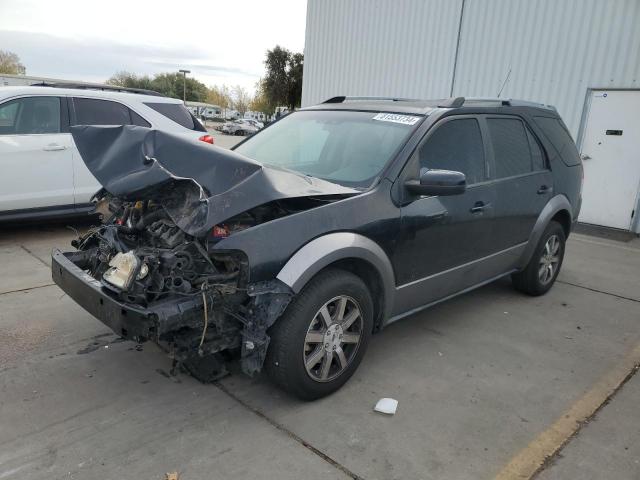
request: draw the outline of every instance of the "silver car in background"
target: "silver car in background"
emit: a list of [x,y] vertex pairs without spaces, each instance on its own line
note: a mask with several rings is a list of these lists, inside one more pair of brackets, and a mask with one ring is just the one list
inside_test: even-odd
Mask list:
[[239,119],[231,122],[227,122],[222,126],[221,131],[226,134],[243,136],[247,135],[251,135],[257,132],[262,127],[260,123],[250,119]]

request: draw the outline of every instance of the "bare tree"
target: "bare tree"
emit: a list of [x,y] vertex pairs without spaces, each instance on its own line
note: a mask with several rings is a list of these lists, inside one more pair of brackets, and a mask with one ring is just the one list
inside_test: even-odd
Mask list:
[[241,85],[237,85],[232,88],[233,107],[242,115],[247,111],[249,107],[249,103],[251,102],[251,98],[247,90],[240,86]]
[[0,73],[18,75],[24,75],[26,72],[26,68],[21,62],[19,56],[12,52],[0,50]]

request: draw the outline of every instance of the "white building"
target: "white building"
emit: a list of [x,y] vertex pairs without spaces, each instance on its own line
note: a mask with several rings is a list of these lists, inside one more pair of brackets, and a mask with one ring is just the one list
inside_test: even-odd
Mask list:
[[640,232],[640,58],[640,0],[308,0],[302,104],[308,106],[338,95],[420,98],[442,98],[454,96],[517,98],[555,105],[583,153],[585,172],[581,222]]

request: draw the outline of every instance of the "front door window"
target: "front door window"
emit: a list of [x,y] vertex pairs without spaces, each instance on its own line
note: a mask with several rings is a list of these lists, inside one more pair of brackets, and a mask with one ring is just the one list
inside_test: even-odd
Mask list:
[[61,122],[60,121],[60,99],[57,97],[34,96],[12,100],[0,106],[0,135],[52,134],[55,133],[60,133]]

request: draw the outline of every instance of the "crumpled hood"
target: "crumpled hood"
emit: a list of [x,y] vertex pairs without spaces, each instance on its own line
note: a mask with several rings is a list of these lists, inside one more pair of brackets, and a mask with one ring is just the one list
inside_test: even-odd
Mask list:
[[268,167],[232,151],[178,135],[137,126],[73,126],[71,132],[81,156],[90,171],[110,194],[128,200],[150,199],[162,205],[176,225],[189,234],[198,237],[207,233],[213,226],[254,207],[279,199],[311,196],[357,194],[358,190],[288,171]]

